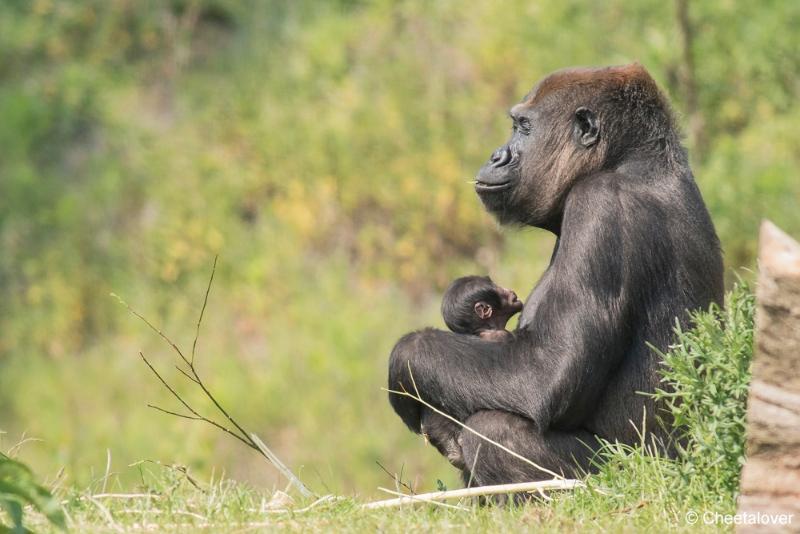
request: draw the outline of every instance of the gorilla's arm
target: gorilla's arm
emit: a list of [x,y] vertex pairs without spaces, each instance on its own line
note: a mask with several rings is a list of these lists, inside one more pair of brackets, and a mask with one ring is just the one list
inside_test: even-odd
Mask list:
[[[429,329],[405,335],[395,346],[390,357],[389,389],[415,392],[408,369],[422,398],[462,421],[472,414],[485,409],[501,410],[526,416],[544,431],[554,422],[562,429],[577,426],[597,401],[611,371],[619,364],[632,338],[630,314],[636,285],[631,273],[646,270],[644,265],[625,266],[640,259],[646,262],[647,230],[625,220],[638,203],[620,185],[623,176],[609,174],[590,177],[575,185],[567,198],[558,248],[546,275],[539,283],[544,285],[532,319],[508,342],[486,341],[476,337]],[[412,431],[419,432],[420,405],[414,399],[390,394],[390,403]]]

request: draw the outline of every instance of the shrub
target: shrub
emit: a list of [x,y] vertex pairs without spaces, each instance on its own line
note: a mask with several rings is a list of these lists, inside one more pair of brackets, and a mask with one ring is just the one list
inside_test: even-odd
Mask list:
[[745,428],[745,414],[753,349],[754,297],[746,283],[738,283],[727,296],[727,306],[723,309],[713,304],[708,311],[691,313],[693,328],[685,331],[676,325],[677,341],[663,357],[664,365],[660,373],[665,387],[657,390],[654,397],[662,403],[673,417],[678,439],[678,463],[680,475],[686,484],[696,478],[703,481],[707,495],[716,496],[723,502],[733,502],[738,491],[741,468],[744,462]]
[[[652,395],[673,418],[673,437],[678,453],[673,459],[664,455],[661,448],[642,435],[640,443],[634,445],[606,442],[598,454],[596,474],[587,478],[588,487],[601,490],[576,494],[575,505],[586,514],[616,513],[646,507],[648,511],[639,517],[637,525],[645,529],[655,524],[681,524],[688,511],[733,513],[744,459],[745,431],[745,413],[753,349],[754,297],[746,283],[739,283],[728,293],[724,310],[714,304],[706,311],[691,313],[691,329],[675,328],[676,340],[666,353],[658,352],[664,361],[660,373],[662,386]],[[598,495],[605,496],[600,504]]]

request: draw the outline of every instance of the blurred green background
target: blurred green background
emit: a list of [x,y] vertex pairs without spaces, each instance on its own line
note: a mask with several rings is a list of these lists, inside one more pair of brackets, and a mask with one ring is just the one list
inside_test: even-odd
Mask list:
[[[425,1],[3,0],[0,4],[0,376],[0,426],[3,450],[26,436],[43,440],[24,445],[20,457],[51,477],[63,466],[70,484],[88,485],[105,471],[107,448],[123,484],[135,485],[139,474],[127,464],[144,459],[181,463],[206,477],[213,471],[269,487],[278,481],[275,471],[239,443],[199,423],[171,418],[147,409],[146,402],[176,407],[136,356],[141,348],[172,381],[181,381],[168,348],[108,295],[113,290],[188,348],[215,253],[221,257],[199,346],[199,368],[222,401],[316,489],[370,495],[378,484],[393,485],[376,460],[424,488],[436,488],[436,478],[455,485],[453,470],[392,414],[384,392],[386,359],[394,341],[406,331],[426,325],[443,326],[438,311],[441,290],[453,276],[482,272],[526,295],[548,261],[552,238],[542,231],[500,230],[484,212],[468,181],[511,127],[504,113],[544,74],[564,66],[642,62],[672,99],[686,133],[695,173],[722,240],[729,277],[741,267],[753,268],[758,222],[764,216],[800,236],[800,53],[800,1],[675,1],[543,2],[528,0]],[[184,380],[182,392],[201,402]]]

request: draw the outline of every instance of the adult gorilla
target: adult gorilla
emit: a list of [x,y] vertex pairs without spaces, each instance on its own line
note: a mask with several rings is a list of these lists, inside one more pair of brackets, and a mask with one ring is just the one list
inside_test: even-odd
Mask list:
[[[498,342],[432,329],[407,334],[393,348],[389,368],[389,389],[413,391],[409,368],[421,397],[467,425],[548,469],[572,476],[576,465],[586,468],[596,446],[595,436],[633,444],[641,424],[656,432],[656,406],[639,392],[652,392],[658,383],[659,358],[646,344],[665,350],[670,342],[676,317],[685,322],[687,311],[723,301],[722,262],[718,239],[694,179],[669,105],[644,67],[635,64],[619,67],[568,69],[547,76],[509,113],[514,125],[510,141],[495,152],[479,172],[475,188],[485,207],[503,223],[530,225],[548,230],[558,236],[548,268],[526,300],[513,341]],[[474,466],[473,481],[480,485],[551,478],[499,449],[464,431],[459,438],[465,466]],[[420,432],[421,405],[411,398],[390,394],[391,405],[412,431]]]

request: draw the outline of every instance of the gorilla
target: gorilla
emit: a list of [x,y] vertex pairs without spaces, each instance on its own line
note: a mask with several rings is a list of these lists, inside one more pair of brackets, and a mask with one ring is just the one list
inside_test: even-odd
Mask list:
[[[514,336],[501,342],[429,328],[405,335],[396,343],[389,360],[389,390],[418,392],[421,398],[464,424],[543,467],[570,477],[591,469],[599,438],[630,444],[638,442],[642,428],[670,448],[665,425],[659,425],[657,407],[645,393],[653,392],[659,381],[659,357],[649,344],[664,352],[670,344],[676,319],[686,325],[687,312],[723,301],[723,266],[718,238],[691,171],[671,107],[647,71],[639,64],[601,68],[573,68],[555,72],[541,80],[524,99],[509,110],[513,130],[509,141],[497,150],[480,170],[474,187],[485,208],[503,224],[538,227],[554,233],[557,238],[548,267],[526,299]],[[462,451],[457,465],[476,486],[550,479],[552,477],[463,429],[456,440]],[[389,393],[390,404],[406,425],[417,434],[427,409],[413,398]]]

